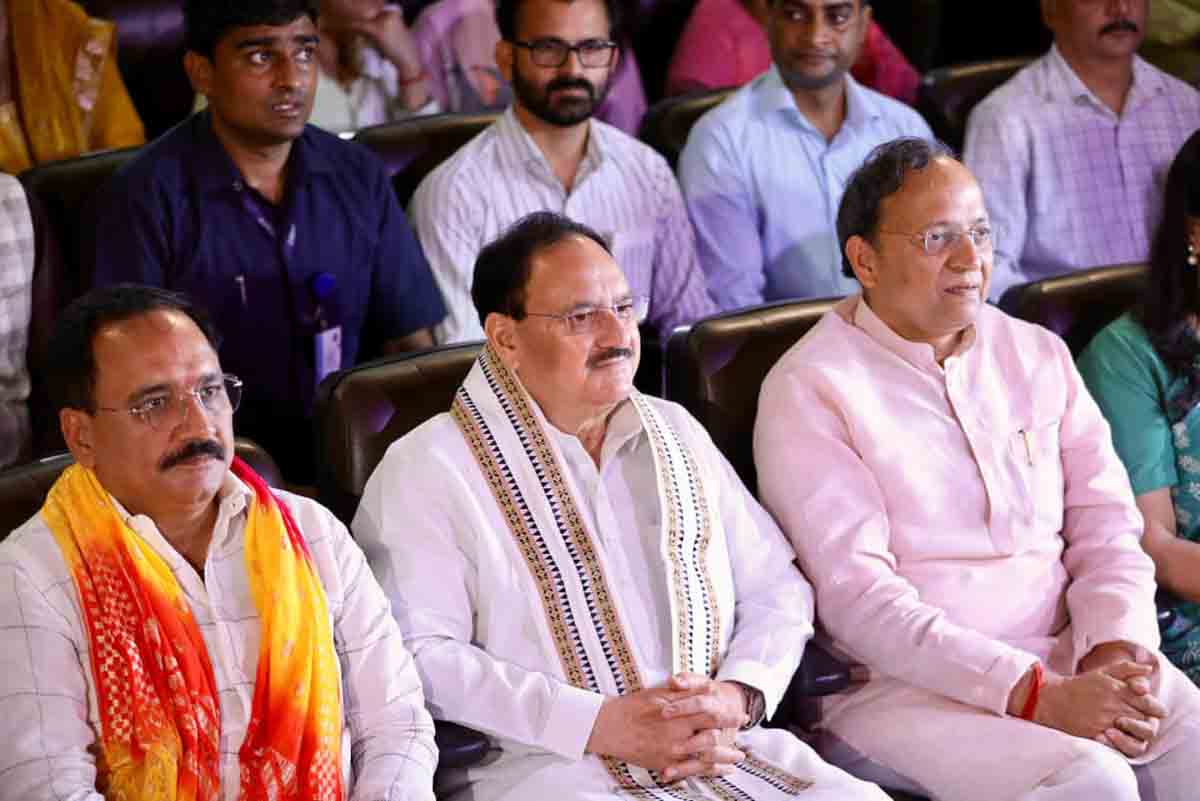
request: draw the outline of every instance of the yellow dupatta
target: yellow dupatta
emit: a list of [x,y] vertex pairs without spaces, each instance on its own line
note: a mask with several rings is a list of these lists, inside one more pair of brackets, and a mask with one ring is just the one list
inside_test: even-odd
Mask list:
[[121,80],[116,63],[116,29],[112,23],[90,17],[77,5],[66,0],[7,0],[9,29],[16,76],[14,105],[0,106],[0,171],[14,174],[37,164],[76,156],[94,150],[143,144],[145,138],[144,129]]
[[[205,643],[181,589],[166,562],[124,522],[93,472],[77,464],[66,471],[51,490],[41,513],[61,549],[75,583],[89,639],[91,666],[99,704],[100,726],[97,790],[109,797],[137,801],[216,801],[220,796],[220,713],[217,690]],[[235,458],[232,472],[252,489],[253,497],[248,504],[244,546],[251,593],[260,616],[261,642],[251,717],[240,753],[240,798],[339,801],[344,797],[341,769],[342,710],[339,675],[327,600],[306,545],[289,512],[251,469]]]

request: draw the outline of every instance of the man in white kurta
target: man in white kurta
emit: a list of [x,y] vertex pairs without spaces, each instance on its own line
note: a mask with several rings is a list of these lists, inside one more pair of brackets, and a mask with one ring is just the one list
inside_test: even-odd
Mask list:
[[1009,799],[1193,799],[1200,751],[1200,692],[1158,652],[1153,566],[1138,544],[1142,523],[1103,418],[1081,382],[1065,344],[1047,330],[1013,319],[984,303],[992,262],[992,235],[981,191],[964,166],[923,141],[887,144],[852,180],[838,220],[846,255],[865,291],[840,303],[773,368],[763,386],[755,432],[755,458],[764,503],[784,528],[816,588],[821,622],[839,645],[873,671],[866,688],[827,704],[822,724],[832,737],[826,756],[856,773],[899,784],[898,778],[941,801],[1003,801]]
[[532,215],[483,252],[475,269],[475,292],[489,343],[456,396],[452,412],[437,416],[393,445],[368,483],[352,528],[392,601],[393,611],[414,654],[434,716],[484,731],[498,747],[495,757],[451,780],[470,799],[763,799],[882,799],[882,792],[823,763],[808,746],[786,731],[749,727],[778,706],[812,630],[811,593],[786,542],[699,426],[678,406],[642,396],[631,388],[638,355],[637,311],[644,311],[599,235],[554,213]]

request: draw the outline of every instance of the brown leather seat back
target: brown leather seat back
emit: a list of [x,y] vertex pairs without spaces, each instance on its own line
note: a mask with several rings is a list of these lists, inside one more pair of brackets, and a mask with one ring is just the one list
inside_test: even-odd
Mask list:
[[839,299],[822,299],[806,301],[775,303],[703,319],[686,329],[678,329],[669,342],[667,356],[667,397],[686,407],[700,422],[752,492],[756,492],[756,476],[753,459],[752,440],[760,389],[765,376],[787,349],[802,337]]
[[123,80],[146,129],[147,138],[152,139],[187,117],[193,109],[194,94],[183,67],[184,43],[183,3],[178,0],[85,0],[82,4],[90,15],[113,21],[117,26],[118,64]]
[[963,148],[968,117],[972,109],[992,91],[1033,60],[1027,57],[1018,57],[991,61],[943,67],[930,71],[922,77],[917,106],[929,124],[935,135],[958,152]]
[[1042,325],[1060,335],[1067,343],[1073,355],[1078,356],[1099,330],[1135,305],[1146,285],[1148,267],[1139,264],[1096,268],[1011,287],[1004,294],[999,304],[1002,309],[1015,317]]
[[125,148],[90,154],[77,158],[45,164],[26,171],[19,176],[27,193],[35,198],[42,213],[34,219],[48,228],[47,234],[57,243],[57,263],[46,266],[56,273],[57,302],[61,308],[90,288],[91,276],[85,271],[86,256],[94,241],[93,237],[104,234],[93,232],[89,214],[89,204],[99,188],[121,167],[130,161],[139,152],[139,148]]
[[[45,500],[46,495],[63,470],[75,462],[69,453],[60,453],[35,462],[0,471],[0,539],[2,539],[38,512]],[[266,482],[274,487],[283,487],[283,481],[279,469],[270,455],[255,443],[247,439],[237,438],[235,447],[236,453],[263,477]]]
[[693,125],[705,113],[727,98],[734,90],[730,88],[678,96],[659,101],[648,109],[640,125],[638,137],[662,155],[674,169]]
[[481,343],[469,343],[380,359],[332,374],[318,388],[314,411],[319,443],[318,486],[321,501],[348,525],[354,514],[366,482],[392,443],[435,415],[449,410],[456,390],[464,380],[480,351]]
[[398,122],[364,128],[353,139],[376,153],[384,163],[402,207],[406,208],[421,180],[462,146],[499,118],[496,112],[450,113],[412,118]]

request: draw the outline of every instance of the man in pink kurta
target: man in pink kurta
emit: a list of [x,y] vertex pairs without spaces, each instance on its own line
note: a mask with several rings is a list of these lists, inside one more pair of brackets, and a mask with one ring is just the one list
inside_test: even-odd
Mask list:
[[859,691],[836,698],[824,710],[828,758],[853,772],[949,801],[1043,799],[1193,799],[1200,754],[1200,692],[1158,652],[1153,565],[1138,545],[1142,522],[1105,423],[1059,337],[985,305],[994,239],[979,184],[948,152],[921,140],[899,140],[880,147],[850,181],[838,215],[846,268],[863,284],[863,294],[845,299],[781,359],[764,382],[753,443],[762,499],[789,537],[817,591],[819,620],[841,648],[870,668],[872,678]]

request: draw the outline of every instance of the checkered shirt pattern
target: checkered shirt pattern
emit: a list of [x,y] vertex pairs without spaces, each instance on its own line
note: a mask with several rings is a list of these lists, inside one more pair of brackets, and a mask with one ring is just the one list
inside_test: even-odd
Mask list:
[[10,465],[27,451],[31,434],[26,400],[29,394],[30,384],[26,361],[31,308],[35,242],[30,210],[21,184],[12,176],[0,173],[0,466]]
[[[0,543],[0,744],[0,801],[99,801],[93,747],[101,728],[91,669],[90,646],[74,582],[49,529],[37,515]],[[348,801],[433,801],[432,777],[437,761],[432,722],[425,708],[420,679],[390,611],[390,605],[344,526],[316,502],[279,492],[306,540],[328,598],[343,692],[342,749]],[[166,560],[185,594],[206,644],[216,680],[221,716],[221,799],[236,801],[240,788],[239,752],[251,711],[261,628],[247,578],[244,545],[245,511],[249,490],[230,474],[222,490],[219,513],[202,578],[169,544],[147,517],[123,514],[128,524]],[[334,766],[315,765],[319,772]]]
[[1135,57],[1134,80],[1121,115],[1116,115],[1089,90],[1054,47],[986,98],[969,118],[964,160],[979,180],[998,236],[991,295],[997,299],[1007,287],[1089,267],[1147,261],[1160,210],[1167,171],[1179,148],[1200,125],[1200,93]]

